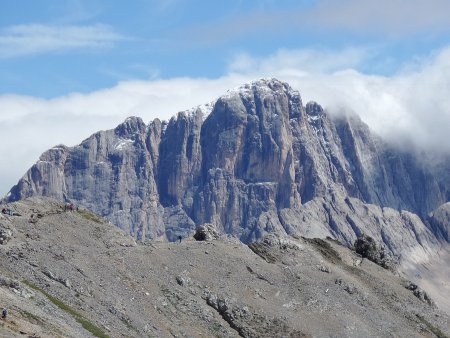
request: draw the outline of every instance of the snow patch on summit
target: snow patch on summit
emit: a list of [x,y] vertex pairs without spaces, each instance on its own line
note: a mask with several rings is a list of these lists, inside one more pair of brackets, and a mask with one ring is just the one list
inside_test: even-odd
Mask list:
[[[214,107],[215,101],[213,101],[208,103],[192,107],[192,108],[182,111],[181,111],[176,115],[172,116],[170,119],[171,122],[176,122],[178,119],[179,114],[181,114],[188,117],[189,118],[193,118],[196,114],[201,113],[202,113],[202,117],[203,121],[205,120],[207,116],[211,113]],[[164,126],[164,130],[165,132],[165,128],[168,126]]]
[[228,90],[226,94],[221,97],[224,98],[229,98],[234,97],[236,94],[242,97],[252,98],[250,97],[257,91],[261,94],[265,94],[271,96],[275,93],[284,93],[290,96],[298,96],[300,95],[298,91],[293,89],[286,83],[280,81],[274,78],[262,78],[262,79],[236,87],[230,90]]
[[205,119],[212,111],[214,107],[214,102],[210,102],[205,104],[204,104],[193,107],[185,111],[185,114],[189,117],[194,117],[197,112],[201,112],[203,115],[203,119]]
[[123,150],[128,146],[134,143],[135,142],[131,139],[127,139],[119,138],[115,144],[114,145],[114,149],[117,150]]

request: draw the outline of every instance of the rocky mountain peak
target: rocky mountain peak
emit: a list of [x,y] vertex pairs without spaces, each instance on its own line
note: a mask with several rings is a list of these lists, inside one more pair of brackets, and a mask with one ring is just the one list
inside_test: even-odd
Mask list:
[[225,95],[221,96],[222,99],[232,97],[237,95],[241,97],[245,101],[251,100],[253,98],[258,97],[263,98],[267,96],[281,95],[286,96],[290,98],[300,98],[300,93],[296,90],[295,90],[287,83],[274,78],[263,78],[250,83],[247,83],[238,87],[228,91]]
[[312,101],[306,104],[306,112],[309,116],[314,117],[321,116],[319,115],[324,114],[324,111],[321,105],[316,102]]
[[417,250],[425,257],[434,251],[438,242],[435,232],[443,227],[429,225],[427,214],[449,200],[450,184],[447,175],[437,175],[410,154],[395,149],[371,133],[369,128],[359,119],[331,116],[317,103],[311,102],[304,106],[300,94],[286,83],[273,79],[261,79],[230,91],[212,103],[181,112],[168,122],[155,120],[147,125],[138,117],[129,118],[113,130],[96,133],[79,146],[53,149],[45,153],[10,192],[4,201],[13,201],[30,196],[41,195],[74,201],[104,216],[139,240],[162,238],[174,240],[192,233],[198,225],[213,224],[219,232],[232,235],[245,242],[259,240],[269,233],[299,234],[305,236],[330,236],[350,245],[362,232],[386,244],[389,251],[397,255],[405,250]]
[[137,134],[141,134],[145,132],[146,126],[142,119],[140,117],[132,116],[133,117],[128,117],[125,121],[116,127],[115,130],[116,134],[121,137],[128,137]]

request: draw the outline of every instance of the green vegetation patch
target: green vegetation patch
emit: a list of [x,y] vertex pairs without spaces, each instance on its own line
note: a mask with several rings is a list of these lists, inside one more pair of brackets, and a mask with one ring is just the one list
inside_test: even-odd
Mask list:
[[448,336],[444,334],[441,330],[433,325],[429,322],[423,317],[417,314],[417,317],[429,330],[439,338],[448,338]]
[[22,310],[21,312],[22,316],[28,319],[29,320],[39,324],[44,324],[44,322],[37,316],[25,310]]
[[49,294],[45,291],[27,280],[23,280],[22,283],[46,296],[50,301],[62,310],[66,312],[72,316],[76,321],[82,325],[82,327],[91,333],[96,337],[103,338],[109,338],[109,336],[98,327],[94,324],[86,319],[79,313],[63,302],[57,298]]
[[92,221],[100,224],[104,223],[103,219],[93,213],[90,212],[86,210],[79,210],[78,213],[84,218],[90,221]]

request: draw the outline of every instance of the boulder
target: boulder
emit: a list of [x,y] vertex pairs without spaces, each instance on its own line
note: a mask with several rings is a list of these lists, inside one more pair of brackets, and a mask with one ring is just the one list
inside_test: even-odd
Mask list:
[[194,239],[198,241],[209,241],[217,239],[221,236],[220,235],[217,231],[213,224],[204,224],[198,227],[197,227],[196,231],[194,235]]
[[355,252],[359,254],[364,258],[366,258],[388,270],[394,270],[396,265],[394,256],[385,250],[384,246],[379,244],[371,237],[367,235],[363,234],[358,237],[354,243],[354,248]]
[[5,244],[12,238],[12,234],[11,230],[2,228],[0,228],[0,244]]

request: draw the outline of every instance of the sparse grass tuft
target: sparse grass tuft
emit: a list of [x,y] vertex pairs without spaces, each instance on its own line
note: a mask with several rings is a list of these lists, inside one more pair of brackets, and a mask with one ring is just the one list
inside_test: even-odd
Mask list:
[[216,322],[215,321],[211,327],[211,329],[213,333],[214,337],[219,338],[223,338],[223,335],[221,333],[222,327],[221,329],[221,325]]
[[103,219],[102,219],[98,216],[93,213],[90,212],[86,210],[79,210],[78,213],[84,218],[90,221],[92,221],[100,224],[104,223]]
[[64,311],[71,315],[76,321],[82,325],[82,327],[91,333],[96,337],[103,338],[109,338],[109,336],[105,333],[97,326],[86,319],[79,313],[63,302],[57,298],[49,294],[45,291],[27,280],[23,280],[22,283],[46,296],[50,301]]
[[439,338],[448,338],[441,330],[433,325],[429,322],[423,317],[417,314],[417,318],[434,334]]

